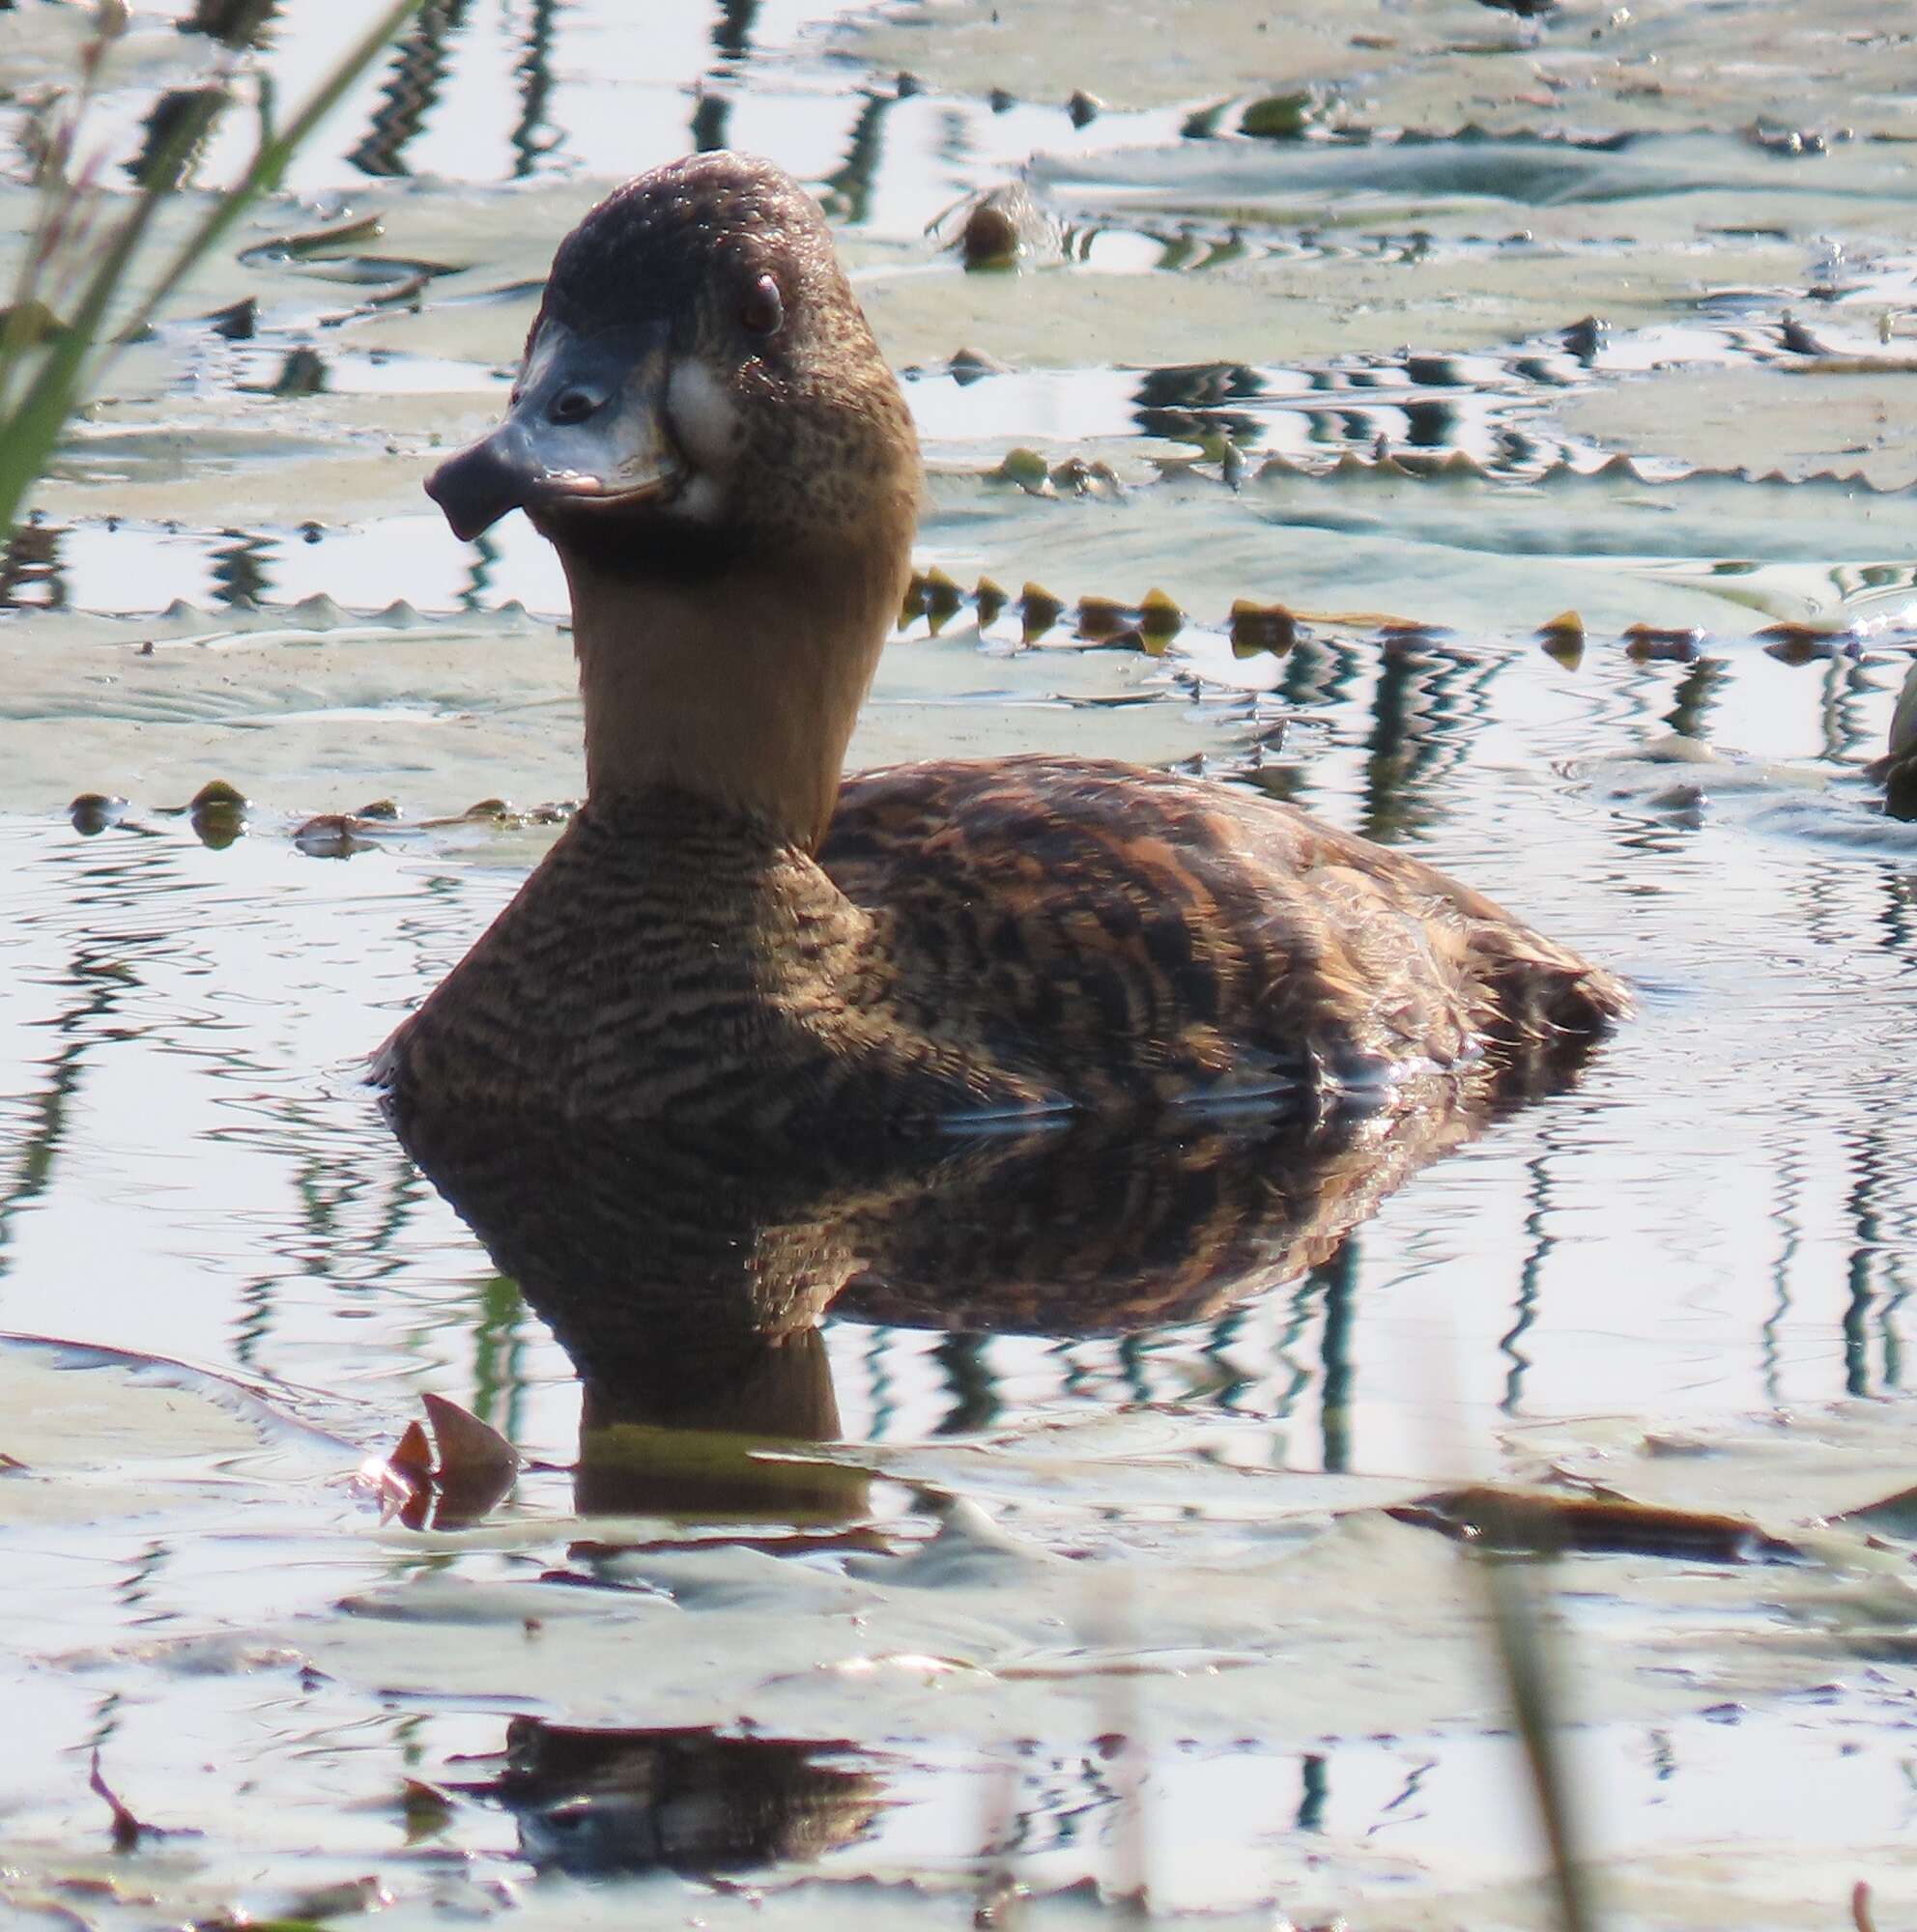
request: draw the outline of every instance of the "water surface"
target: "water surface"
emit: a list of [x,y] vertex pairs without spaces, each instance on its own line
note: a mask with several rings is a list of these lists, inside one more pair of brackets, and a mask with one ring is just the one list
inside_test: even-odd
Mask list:
[[[1173,84],[1148,53],[1044,32],[1034,7],[831,8],[680,8],[434,6],[79,431],[0,573],[0,1437],[9,1711],[0,1903],[23,1924],[216,1922],[219,1914],[631,1922],[963,1921],[999,1873],[1061,1924],[1144,1884],[1155,1909],[1360,1924],[1543,1923],[1542,1861],[1474,1569],[1408,1504],[1483,1475],[1731,1514],[1792,1547],[1567,1553],[1545,1570],[1575,1790],[1617,1924],[1835,1924],[1863,1876],[1887,1925],[1917,1896],[1910,1858],[1909,1516],[1836,1520],[1908,1487],[1912,829],[1885,816],[1870,777],[1911,650],[1917,543],[1904,411],[1917,218],[1900,43],[1863,0],[1801,31],[1751,8],[1744,77],[1720,76],[1683,8],[1520,27],[1476,6],[1343,10],[1248,55],[1237,9],[1196,10]],[[1153,1145],[951,1150],[939,1174],[740,1173],[665,1150],[475,1140],[408,1158],[358,1079],[363,1056],[458,958],[551,839],[556,816],[466,808],[566,801],[580,786],[559,575],[524,522],[458,546],[416,494],[432,456],[497,411],[556,235],[623,171],[720,139],[766,149],[818,188],[919,420],[932,478],[918,560],[944,575],[887,653],[854,760],[1049,748],[1178,766],[1291,801],[1454,870],[1634,980],[1641,1016],[1555,1093],[1315,1141],[1246,1123]],[[529,1459],[511,1497],[472,1520],[387,1520],[354,1470],[392,1446],[428,1390],[472,1408]],[[1026,161],[1057,222],[1018,271],[968,275],[926,226]],[[96,118],[111,153],[198,48],[148,15]],[[351,30],[350,10],[291,9],[263,57],[288,84]],[[57,71],[74,23],[48,5],[0,16],[22,83]],[[1168,642],[1076,609],[1158,588],[1186,613]],[[1301,140],[1243,135],[1245,108],[1301,79],[1315,85]],[[163,1834],[116,1856],[92,1751],[113,1791]],[[381,233],[311,254],[274,241],[373,213]],[[383,800],[402,815],[298,839],[305,820]],[[251,797],[244,818],[180,810],[214,777]],[[197,318],[250,296],[256,333],[233,342]],[[296,351],[321,358],[316,393],[271,393]],[[1233,630],[1235,600],[1284,604],[1296,622]],[[83,790],[129,801],[103,830],[65,809]]]

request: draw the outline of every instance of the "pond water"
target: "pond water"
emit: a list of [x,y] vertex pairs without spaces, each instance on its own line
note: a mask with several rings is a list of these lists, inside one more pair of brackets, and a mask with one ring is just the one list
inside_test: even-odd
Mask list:
[[[1534,23],[1467,1],[1337,0],[1304,24],[1220,0],[1110,25],[1088,0],[865,7],[435,1],[77,429],[0,573],[0,1918],[32,1926],[350,1922],[955,1924],[1208,1912],[1226,1924],[1550,1924],[1546,1863],[1479,1571],[1442,1526],[1498,1535],[1463,1485],[1647,1506],[1521,1570],[1548,1652],[1575,1815],[1609,1925],[1838,1925],[1863,1880],[1886,1927],[1917,1908],[1911,1397],[1916,829],[1885,814],[1872,776],[1916,639],[1917,49],[1899,6],[1559,8]],[[1632,979],[1642,1011],[1564,1084],[1523,1104],[1306,1135],[1242,1122],[1163,1144],[957,1145],[934,1172],[739,1171],[662,1149],[447,1133],[402,1148],[359,1079],[364,1057],[459,957],[547,846],[581,776],[559,572],[522,519],[462,547],[417,494],[430,462],[498,411],[557,236],[615,179],[692,144],[765,150],[815,186],[919,421],[930,474],[917,609],[887,652],[852,760],[1049,749],[1172,765],[1285,799],[1447,867]],[[396,1517],[365,1476],[433,1393],[476,1412],[527,1459],[509,1497]],[[88,127],[114,157],[207,56],[178,9],[137,12]],[[32,0],[0,14],[0,122],[26,151],[87,15]],[[954,203],[1023,170],[1052,216],[1016,270],[968,273],[947,245]],[[293,95],[373,10],[295,3],[257,57]],[[0,189],[13,251],[32,207],[18,171]],[[1183,613],[1168,638],[1134,610],[1156,588]],[[207,182],[238,165],[238,128],[204,156]],[[216,778],[250,803],[186,809]],[[239,340],[204,318],[250,302]]]

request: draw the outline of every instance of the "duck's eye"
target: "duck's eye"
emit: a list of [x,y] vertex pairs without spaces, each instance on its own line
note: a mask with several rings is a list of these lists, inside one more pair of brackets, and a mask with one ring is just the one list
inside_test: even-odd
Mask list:
[[740,310],[740,320],[746,330],[755,335],[769,336],[777,332],[783,325],[785,314],[783,300],[778,283],[771,274],[763,274],[758,277],[745,297]]
[[568,425],[580,423],[591,414],[595,406],[592,397],[584,389],[572,388],[564,391],[555,399],[550,410],[550,420],[557,425]]

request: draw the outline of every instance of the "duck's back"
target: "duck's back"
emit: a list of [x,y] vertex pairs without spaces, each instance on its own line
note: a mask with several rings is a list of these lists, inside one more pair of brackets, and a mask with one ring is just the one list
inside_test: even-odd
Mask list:
[[1458,1066],[1487,1049],[1514,1068],[1593,1037],[1630,1007],[1622,983],[1435,869],[1249,793],[1118,763],[1042,756],[901,765],[848,779],[818,859],[849,900],[879,915],[901,1018],[932,1035],[968,1035],[1081,1104],[1187,1103],[1299,1088],[1363,1088],[1411,1070]]

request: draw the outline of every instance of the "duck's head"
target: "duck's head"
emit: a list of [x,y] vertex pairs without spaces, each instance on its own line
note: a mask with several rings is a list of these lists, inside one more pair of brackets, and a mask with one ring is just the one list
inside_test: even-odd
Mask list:
[[917,446],[901,397],[849,288],[817,205],[772,162],[719,151],[688,156],[640,176],[599,203],[559,244],[503,422],[486,438],[438,468],[425,486],[461,538],[472,539],[519,507],[557,544],[587,552],[612,568],[680,575],[832,540],[916,495]]
[[[569,576],[587,716],[588,786],[596,792],[662,781],[716,792],[814,839],[832,800],[759,797],[762,791],[820,790],[787,768],[826,760],[833,788],[852,718],[901,600],[921,479],[911,416],[847,283],[817,205],[780,168],[751,156],[718,151],[685,157],[640,176],[599,203],[559,244],[502,423],[439,468],[425,485],[459,537],[472,539],[517,507],[556,545]],[[743,775],[746,753],[762,776]]]

